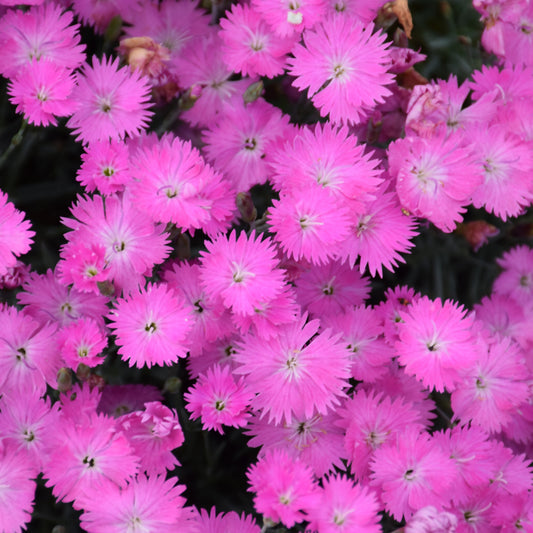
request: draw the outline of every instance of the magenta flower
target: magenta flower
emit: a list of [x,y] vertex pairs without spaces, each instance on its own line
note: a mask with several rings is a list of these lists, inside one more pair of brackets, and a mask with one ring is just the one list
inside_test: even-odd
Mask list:
[[514,248],[504,253],[502,257],[496,260],[498,264],[504,271],[496,278],[493,288],[493,292],[497,295],[502,295],[510,297],[524,307],[530,304],[533,291],[533,250],[527,246],[523,245]]
[[254,409],[261,411],[260,417],[268,416],[268,420],[278,423],[283,420],[290,425],[293,417],[310,418],[318,413],[323,414],[339,403],[339,398],[345,396],[343,391],[349,376],[349,353],[339,341],[339,335],[334,335],[327,329],[318,334],[319,320],[313,320],[307,323],[305,314],[290,324],[280,326],[277,336],[265,344],[263,339],[250,336],[245,337],[234,358],[240,365],[234,373],[245,375],[247,385],[256,394],[251,403]]
[[235,531],[241,533],[260,533],[260,528],[251,516],[243,514],[240,516],[234,511],[228,513],[216,515],[216,510],[213,506],[209,515],[205,509],[201,509],[195,521],[199,525],[201,533],[226,533]]
[[101,352],[107,347],[108,341],[107,337],[97,323],[93,320],[89,318],[81,318],[64,326],[60,331],[58,336],[59,350],[61,355],[67,366],[76,371],[80,363],[89,367],[95,367],[102,363],[104,358],[100,356]]
[[76,74],[77,85],[72,94],[72,99],[78,103],[78,107],[69,120],[66,125],[71,128],[77,140],[81,140],[84,144],[95,141],[101,141],[109,139],[123,139],[126,135],[134,137],[140,134],[148,125],[152,112],[148,111],[150,96],[150,86],[140,75],[138,71],[133,72],[126,68],[118,69],[118,58],[113,61],[105,57],[101,61],[93,56],[92,67],[86,63],[81,73]]
[[472,315],[466,315],[466,311],[459,305],[447,300],[443,303],[440,299],[430,300],[427,296],[423,296],[406,308],[405,312],[399,311],[402,322],[398,324],[399,340],[395,345],[400,364],[405,366],[406,373],[415,376],[426,386],[441,392],[454,390],[461,379],[460,373],[473,365],[480,353],[474,327],[474,319]]
[[192,325],[190,310],[185,304],[183,300],[177,297],[176,293],[164,285],[158,285],[148,284],[146,290],[141,290],[127,298],[118,299],[115,305],[115,309],[109,315],[111,322],[110,327],[116,335],[116,343],[119,347],[118,352],[129,365],[139,367],[157,365],[169,365],[175,363],[179,357],[186,357],[188,346],[187,334]]
[[256,511],[275,522],[281,522],[288,528],[307,519],[306,510],[316,507],[318,503],[318,488],[313,479],[313,474],[310,468],[298,459],[293,459],[283,450],[275,449],[266,453],[257,463],[251,466],[247,473],[250,485],[250,491],[255,492],[254,504]]
[[367,112],[377,104],[384,102],[384,98],[392,93],[386,86],[394,80],[387,70],[390,62],[384,33],[372,33],[374,28],[370,24],[365,26],[359,21],[344,17],[332,16],[303,34],[303,44],[296,44],[292,52],[294,57],[288,61],[290,66],[289,73],[297,78],[292,84],[300,90],[307,88],[309,96],[324,118],[329,115],[330,120],[335,123],[358,124]]
[[246,425],[249,417],[248,406],[253,395],[247,388],[242,377],[237,381],[232,375],[229,366],[214,365],[208,369],[206,373],[200,375],[196,384],[184,396],[186,402],[186,408],[191,414],[192,419],[202,418],[203,429],[213,429],[223,434],[222,426],[241,427]]
[[8,196],[0,190],[0,276],[8,273],[8,269],[16,265],[17,261],[16,257],[29,251],[33,240],[34,232],[30,230],[31,224],[29,221],[24,219],[24,213],[16,209],[14,205],[8,201]]
[[220,298],[226,307],[238,314],[250,315],[255,313],[255,309],[272,300],[282,292],[284,285],[284,272],[278,268],[278,261],[275,250],[268,239],[262,240],[253,233],[249,238],[243,231],[237,238],[234,230],[228,238],[221,235],[212,242],[206,241],[207,251],[202,252],[201,267],[200,275],[207,294],[212,297]]

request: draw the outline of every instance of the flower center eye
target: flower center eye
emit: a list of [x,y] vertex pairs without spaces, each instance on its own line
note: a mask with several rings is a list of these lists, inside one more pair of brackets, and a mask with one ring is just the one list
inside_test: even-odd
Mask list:
[[91,457],[87,456],[82,460],[83,464],[88,465],[89,468],[94,468],[95,464],[95,462],[94,458],[89,458]]
[[109,113],[111,110],[111,102],[109,98],[108,97],[104,97],[99,99],[98,105],[100,110],[105,113]]
[[252,151],[253,150],[256,148],[257,144],[256,140],[253,138],[246,138],[244,142],[244,145],[245,149]]
[[337,78],[341,77],[345,72],[345,68],[340,65],[336,65],[333,70],[334,72],[334,77]]
[[149,323],[151,324],[146,324],[145,327],[145,331],[151,334],[155,332],[157,329],[157,325],[153,322]]
[[220,411],[224,410],[225,406],[225,402],[222,400],[217,400],[215,403],[215,409],[219,411]]
[[105,167],[102,172],[103,175],[107,177],[110,177],[114,175],[115,171],[112,167]]
[[116,252],[120,252],[125,250],[125,244],[122,240],[121,242],[117,242],[113,243],[113,250]]
[[414,480],[415,478],[416,477],[413,469],[410,469],[405,472],[404,477],[405,480],[410,481]]

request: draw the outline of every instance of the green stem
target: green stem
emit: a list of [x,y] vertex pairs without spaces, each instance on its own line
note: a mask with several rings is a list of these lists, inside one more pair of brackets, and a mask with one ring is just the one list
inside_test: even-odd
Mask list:
[[9,145],[5,151],[0,157],[0,168],[2,168],[12,152],[22,141],[24,133],[28,124],[27,118],[23,120],[19,129],[13,136]]

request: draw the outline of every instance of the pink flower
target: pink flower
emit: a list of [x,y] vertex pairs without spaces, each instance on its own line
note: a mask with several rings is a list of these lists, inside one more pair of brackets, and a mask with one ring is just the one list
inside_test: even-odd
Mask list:
[[429,505],[418,510],[408,521],[405,527],[405,533],[450,533],[455,531],[457,526],[457,517],[449,512],[436,510],[438,509],[433,506]]
[[105,416],[93,413],[84,424],[76,424],[66,418],[57,428],[44,469],[44,476],[48,479],[47,486],[51,486],[54,496],[59,500],[70,501],[77,500],[75,504],[77,508],[83,507],[86,500],[98,488],[100,506],[106,501],[101,496],[101,490],[105,490],[106,485],[125,487],[127,481],[131,479],[137,472],[139,465],[125,436],[116,430],[114,420]]
[[531,302],[531,298],[533,293],[533,250],[523,244],[514,248],[506,252],[501,258],[497,259],[497,263],[504,271],[494,280],[493,292],[497,295],[505,295],[510,297],[523,306],[527,305]]
[[31,224],[29,221],[24,219],[24,213],[16,209],[12,202],[8,202],[8,195],[0,190],[0,275],[4,275],[8,273],[8,268],[14,267],[17,263],[16,257],[29,251],[33,240],[34,232],[30,230]]
[[[197,149],[193,147],[190,141],[182,141],[178,138],[168,135],[151,146],[141,148],[135,152],[131,160],[131,173],[133,180],[129,187],[134,204],[155,222],[174,223],[183,231],[204,228],[212,217],[213,204],[220,199],[212,195],[219,183],[225,189],[229,188],[227,182],[206,163]],[[232,210],[227,209],[229,216]]]
[[462,145],[464,139],[462,134],[458,132],[446,135],[441,131],[430,138],[409,137],[395,141],[389,147],[388,151],[391,176],[396,177],[396,188],[401,205],[412,215],[426,218],[444,232],[450,232],[455,228],[456,222],[462,221],[462,214],[471,200],[471,196],[482,181],[480,169],[470,148],[466,148]]
[[223,109],[215,123],[210,124],[208,129],[203,134],[203,138],[206,144],[203,149],[216,168],[222,170],[239,193],[248,191],[252,186],[265,183],[270,174],[269,164],[271,159],[270,155],[276,144],[286,136],[290,128],[287,115],[282,114],[280,110],[274,106],[261,99],[245,105],[235,99]]
[[225,11],[226,18],[222,18],[220,22],[221,29],[219,34],[225,46],[225,53],[222,58],[228,67],[236,72],[240,72],[244,76],[264,76],[271,78],[283,72],[286,61],[286,56],[291,50],[296,40],[291,36],[279,36],[275,35],[257,11],[247,5],[233,4],[231,11]]
[[108,195],[123,191],[125,185],[131,181],[131,177],[129,165],[129,153],[125,144],[121,141],[108,139],[108,140],[96,141],[85,147],[85,152],[81,155],[82,163],[77,173],[76,179],[80,182],[87,192],[93,192],[97,189],[101,194]]
[[296,44],[292,52],[295,58],[288,60],[290,66],[289,73],[296,78],[292,85],[301,90],[308,88],[309,96],[324,118],[329,115],[330,120],[335,123],[358,124],[363,116],[377,104],[382,102],[391,93],[386,86],[392,82],[392,75],[387,73],[389,60],[387,46],[383,44],[386,37],[384,33],[372,33],[373,29],[371,25],[365,26],[358,21],[345,17],[332,16],[328,18],[312,30],[307,30],[303,35],[303,44]]
[[250,491],[255,492],[254,504],[257,512],[276,522],[280,522],[288,528],[307,519],[305,511],[316,506],[318,502],[317,486],[313,480],[313,474],[310,468],[297,459],[291,458],[284,450],[275,450],[269,451],[255,464],[251,466],[247,473],[250,485]]
[[268,415],[268,420],[278,423],[284,420],[289,425],[294,417],[310,418],[317,413],[324,414],[331,408],[339,404],[339,398],[344,396],[343,388],[349,375],[349,353],[338,341],[339,337],[327,329],[318,334],[319,320],[313,320],[307,323],[305,314],[290,324],[280,326],[277,336],[265,344],[263,339],[250,336],[245,337],[234,358],[240,365],[234,372],[246,376],[246,383],[254,394],[251,404],[254,409],[261,411],[261,417]]
[[95,367],[102,363],[104,358],[100,356],[101,352],[107,347],[108,341],[107,337],[95,321],[89,318],[81,318],[68,324],[61,329],[58,336],[59,348],[61,355],[68,367],[76,371],[80,363],[89,367]]
[[176,479],[172,478],[167,480],[162,476],[155,476],[147,477],[142,475],[137,477],[122,489],[115,485],[106,485],[97,492],[93,490],[89,494],[84,506],[84,512],[81,517],[81,524],[84,529],[93,533],[107,533],[125,531],[133,527],[141,531],[176,531],[192,533],[186,526],[186,518],[187,514],[183,509],[186,500],[181,495],[185,487],[181,485],[175,485]]
[[82,64],[85,59],[84,46],[79,44],[80,40],[78,33],[79,25],[71,25],[73,17],[72,11],[64,11],[55,2],[46,2],[41,6],[33,7],[26,11],[13,9],[8,11],[2,18],[0,22],[0,45],[3,53],[0,59],[0,73],[11,79],[15,78],[23,66],[30,63],[35,57],[35,61],[48,60],[62,69],[73,70]]
[[150,95],[150,88],[148,84],[138,73],[125,68],[118,69],[118,58],[113,61],[105,57],[101,61],[93,56],[92,67],[86,63],[81,73],[76,74],[77,85],[72,94],[72,99],[78,103],[78,107],[69,120],[66,125],[71,128],[77,140],[81,140],[85,144],[89,142],[111,139],[123,139],[126,135],[134,137],[147,127],[152,112],[148,111]]
[[171,248],[166,244],[167,237],[162,227],[154,224],[149,217],[134,207],[128,195],[114,196],[104,198],[100,196],[88,197],[78,197],[78,202],[71,208],[72,218],[62,218],[62,223],[72,230],[65,235],[68,242],[61,248],[61,259],[57,267],[63,272],[78,268],[80,250],[101,246],[105,248],[105,267],[101,271],[106,273],[106,281],[114,283],[117,292],[123,291],[128,292],[135,290],[145,282],[144,276],[150,274],[154,265],[162,263],[169,253]]
[[461,372],[472,366],[480,354],[473,326],[474,322],[473,316],[466,316],[466,310],[449,300],[443,302],[439,299],[433,301],[424,296],[399,313],[402,320],[398,325],[398,329],[400,340],[396,342],[395,346],[400,364],[405,366],[406,373],[415,376],[427,386],[441,392],[454,390],[461,379]]
[[378,533],[382,531],[379,522],[381,517],[377,514],[380,509],[375,493],[369,490],[368,487],[357,484],[344,475],[333,475],[323,481],[323,487],[320,491],[321,501],[317,507],[309,511],[310,521],[309,529],[318,531],[322,533]]
[[161,393],[156,387],[149,385],[132,384],[122,385],[112,385],[106,384],[102,392],[98,405],[98,412],[117,417],[135,411],[143,410],[146,403],[151,402],[159,402],[163,400]]
[[485,340],[479,339],[482,347],[476,361],[463,374],[463,380],[451,396],[452,407],[454,412],[454,419],[460,420],[463,425],[470,422],[475,425],[483,428],[490,433],[500,432],[501,427],[510,421],[515,410],[530,397],[528,386],[525,380],[528,375],[523,359],[523,352],[509,338],[494,339],[490,344]]
[[289,455],[300,460],[311,467],[316,477],[321,477],[335,468],[343,468],[343,459],[348,458],[343,443],[343,435],[344,431],[340,426],[337,415],[331,412],[324,415],[315,415],[311,417],[293,417],[291,423],[273,424],[257,417],[253,418],[246,433],[252,437],[247,444],[252,447],[261,446],[260,457],[268,450],[277,448],[285,450]]
[[148,476],[162,475],[166,474],[166,470],[172,470],[179,463],[171,451],[182,445],[184,441],[184,436],[176,412],[170,409],[158,401],[144,403],[144,410],[138,410],[134,412],[125,414],[117,419],[117,425],[123,432],[132,446],[133,452],[140,460],[140,472],[146,471]]
[[196,522],[199,526],[202,533],[226,533],[235,531],[241,533],[260,533],[260,529],[251,516],[243,514],[240,517],[236,512],[232,511],[228,513],[216,515],[216,510],[213,506],[209,515],[205,509],[201,509],[199,514],[196,518]]
[[184,396],[186,403],[186,408],[191,414],[192,419],[202,418],[203,429],[213,429],[223,434],[222,426],[241,427],[246,426],[249,416],[247,409],[253,395],[247,388],[242,377],[237,382],[232,375],[228,366],[214,365],[208,369],[206,373],[200,375],[196,384]]
[[70,96],[75,84],[74,79],[68,70],[45,59],[37,61],[34,57],[31,62],[24,66],[8,87],[11,102],[17,106],[17,112],[22,113],[29,122],[37,126],[57,125],[56,117],[61,117],[69,115],[76,109],[77,104]]
[[385,509],[396,519],[409,518],[417,511],[425,506],[432,505],[440,508],[447,503],[443,495],[452,485],[457,474],[453,463],[435,444],[430,436],[425,433],[421,434],[414,428],[408,427],[402,433],[398,433],[396,437],[375,451],[373,460],[371,465],[373,484],[381,490],[381,499],[385,505]]
[[284,272],[279,269],[275,251],[268,239],[263,240],[254,234],[249,237],[243,231],[237,238],[234,230],[228,238],[221,235],[212,242],[206,241],[207,251],[201,252],[201,279],[206,291],[209,296],[222,299],[225,307],[231,309],[234,313],[248,315],[254,314],[256,308],[271,301],[282,292],[284,285]]
[[1,446],[0,451],[0,485],[2,489],[2,496],[0,500],[0,530],[7,532],[23,531],[32,518],[33,504],[35,494],[36,484],[33,478],[35,474],[28,463],[27,458],[24,454],[17,454],[8,446]]
[[274,234],[274,239],[279,242],[281,247],[288,255],[296,260],[306,259],[316,265],[327,263],[336,255],[339,245],[348,237],[350,220],[348,208],[338,204],[334,197],[326,190],[318,185],[311,185],[304,191],[296,191],[292,194],[281,195],[280,200],[273,200],[273,207],[268,210],[268,221]]
[[188,347],[187,334],[191,326],[190,310],[174,292],[165,285],[158,285],[148,284],[146,290],[142,290],[126,299],[122,298],[117,300],[115,308],[109,315],[111,322],[110,327],[116,335],[116,343],[119,347],[118,352],[129,365],[139,367],[157,365],[169,365],[175,363],[179,357],[185,357]]

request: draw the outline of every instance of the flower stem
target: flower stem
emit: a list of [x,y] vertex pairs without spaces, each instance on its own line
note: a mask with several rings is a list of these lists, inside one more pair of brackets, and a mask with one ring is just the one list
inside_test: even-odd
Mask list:
[[22,141],[24,133],[26,129],[28,123],[27,119],[23,119],[20,127],[18,131],[14,134],[8,147],[0,157],[0,167],[1,169],[13,151]]

